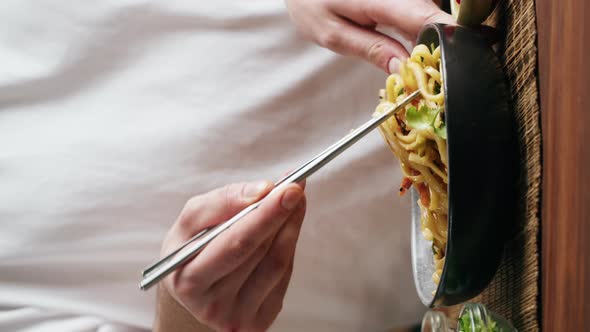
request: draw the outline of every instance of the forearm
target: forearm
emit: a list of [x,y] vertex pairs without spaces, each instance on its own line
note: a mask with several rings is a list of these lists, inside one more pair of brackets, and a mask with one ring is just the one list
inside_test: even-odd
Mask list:
[[166,291],[164,287],[158,287],[158,294],[156,318],[154,325],[154,332],[211,332],[212,330],[200,323]]

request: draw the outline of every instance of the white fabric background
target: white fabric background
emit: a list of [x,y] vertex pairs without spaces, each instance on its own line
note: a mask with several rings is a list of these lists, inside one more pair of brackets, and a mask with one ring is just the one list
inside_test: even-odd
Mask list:
[[[274,179],[317,153],[369,117],[377,101],[377,91],[384,83],[385,75],[362,61],[340,57],[301,39],[290,22],[282,0],[237,1],[156,1],[138,0],[78,1],[4,0],[0,2],[0,256],[0,331],[131,331],[151,328],[155,295],[137,290],[140,269],[157,257],[161,239],[189,197],[233,181]],[[418,320],[423,309],[417,299],[411,277],[409,245],[409,198],[397,199],[396,187],[401,176],[395,161],[377,131],[308,180],[308,213],[298,247],[294,276],[274,331],[377,331]]]

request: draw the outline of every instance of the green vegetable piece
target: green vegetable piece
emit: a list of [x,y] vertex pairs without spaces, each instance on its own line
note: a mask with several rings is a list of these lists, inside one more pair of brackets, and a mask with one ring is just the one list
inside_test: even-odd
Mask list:
[[443,123],[439,128],[434,127],[434,131],[435,133],[436,134],[443,139],[447,140],[447,135],[446,124]]
[[441,111],[441,109],[431,109],[426,106],[422,106],[419,110],[412,106],[407,109],[406,114],[406,121],[412,128],[419,129],[427,129],[428,127],[432,127],[437,135],[442,138],[446,140],[447,138],[446,124],[444,122],[438,127],[435,126],[435,122]]
[[475,315],[471,316],[469,313],[465,312],[459,319],[459,332],[502,332],[502,329],[498,327],[497,322],[490,317],[488,319],[487,326],[481,317]]
[[439,112],[439,109],[431,109],[426,106],[422,106],[419,110],[412,106],[407,109],[406,114],[406,118],[407,122],[412,128],[421,129],[425,129],[433,125],[435,119]]
[[468,314],[464,314],[460,317],[459,326],[459,332],[471,332],[472,330],[471,326],[471,322],[470,318]]

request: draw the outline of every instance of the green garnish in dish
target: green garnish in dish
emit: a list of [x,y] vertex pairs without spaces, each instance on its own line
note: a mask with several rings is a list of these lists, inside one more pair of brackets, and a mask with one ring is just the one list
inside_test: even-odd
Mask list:
[[418,109],[414,106],[410,106],[406,112],[406,120],[408,124],[414,128],[419,129],[425,129],[433,125],[435,119],[440,110],[436,109],[432,109],[426,106],[423,106]]
[[466,311],[459,319],[459,332],[503,332],[503,329],[498,327],[497,323],[492,318],[488,318],[487,324],[477,315],[471,315]]
[[413,105],[406,110],[406,121],[412,128],[421,129],[427,129],[428,127],[432,127],[435,133],[441,138],[446,139],[447,137],[446,129],[446,125],[444,121],[444,112],[440,109],[432,109],[424,105],[420,109],[416,109]]
[[435,134],[436,134],[440,137],[446,140],[447,138],[446,123],[444,120],[444,111],[441,110],[437,115],[433,124]]

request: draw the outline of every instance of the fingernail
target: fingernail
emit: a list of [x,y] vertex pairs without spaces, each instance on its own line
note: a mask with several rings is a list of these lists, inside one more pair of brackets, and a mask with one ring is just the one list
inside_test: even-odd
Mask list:
[[255,200],[259,198],[267,189],[269,187],[269,183],[265,181],[260,182],[250,183],[245,186],[243,193],[245,199],[248,200]]
[[400,60],[397,58],[394,57],[389,60],[388,68],[390,74],[395,73],[397,73],[399,70],[400,64]]
[[296,189],[289,189],[284,193],[282,198],[281,200],[281,204],[285,209],[289,210],[293,210],[298,204],[301,200],[303,196],[301,191]]

